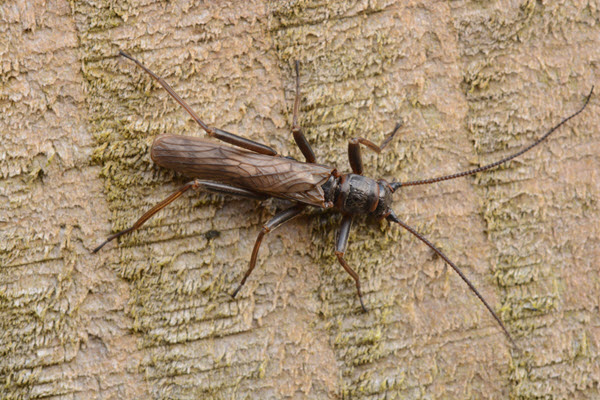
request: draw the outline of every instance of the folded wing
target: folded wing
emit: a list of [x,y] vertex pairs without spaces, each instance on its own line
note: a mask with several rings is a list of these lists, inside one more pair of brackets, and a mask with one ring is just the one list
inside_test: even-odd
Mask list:
[[179,135],[161,135],[155,139],[151,152],[151,156],[155,163],[163,167],[175,170],[193,178],[205,179],[228,184],[276,197],[298,201],[303,203],[321,207],[325,206],[324,195],[321,186],[331,175],[333,168],[300,162],[283,157],[263,155],[239,148],[221,144],[213,140]]

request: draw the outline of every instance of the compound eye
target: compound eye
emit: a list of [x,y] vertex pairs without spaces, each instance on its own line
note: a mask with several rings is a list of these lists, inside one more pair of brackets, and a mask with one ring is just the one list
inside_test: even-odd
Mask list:
[[373,212],[374,215],[381,218],[386,217],[391,213],[391,206],[393,199],[392,195],[393,191],[390,186],[387,182],[383,180],[378,180],[379,196],[379,200],[376,208]]

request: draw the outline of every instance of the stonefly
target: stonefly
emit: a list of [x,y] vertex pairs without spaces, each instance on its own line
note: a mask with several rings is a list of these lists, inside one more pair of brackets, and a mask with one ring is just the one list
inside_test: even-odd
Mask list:
[[363,214],[397,223],[407,230],[428,246],[453,268],[487,309],[513,344],[513,340],[507,329],[488,303],[461,270],[440,250],[422,235],[399,219],[391,208],[393,194],[399,187],[429,184],[466,176],[492,169],[513,159],[534,148],[565,123],[585,110],[593,92],[593,87],[579,110],[565,118],[534,142],[518,152],[485,166],[454,174],[428,179],[404,182],[377,180],[363,176],[363,167],[360,149],[363,145],[379,153],[392,139],[400,127],[400,122],[379,146],[364,138],[352,138],[348,145],[348,155],[352,173],[342,174],[334,167],[317,164],[315,155],[297,122],[300,101],[299,62],[295,62],[296,80],[296,91],[293,112],[292,134],[305,159],[305,162],[282,156],[268,146],[219,129],[207,126],[172,88],[164,80],[128,54],[120,51],[120,55],[134,62],[153,78],[181,105],[209,136],[236,147],[227,146],[209,139],[167,134],[158,136],[154,141],[151,150],[151,158],[158,165],[181,173],[193,179],[143,215],[129,228],[114,234],[93,250],[94,254],[109,242],[140,227],[151,217],[190,189],[207,191],[261,200],[274,197],[292,201],[294,205],[278,213],[263,225],[254,245],[248,269],[232,295],[236,296],[255,267],[260,246],[265,235],[297,216],[308,206],[335,210],[343,215],[334,252],[345,271],[354,279],[362,309],[367,311],[363,301],[358,274],[347,264],[344,258],[351,226],[354,215]]

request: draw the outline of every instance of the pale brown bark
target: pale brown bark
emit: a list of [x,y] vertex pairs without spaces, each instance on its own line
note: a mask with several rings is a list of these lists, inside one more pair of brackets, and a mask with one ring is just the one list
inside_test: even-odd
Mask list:
[[401,118],[405,126],[381,156],[363,152],[368,176],[410,180],[456,172],[493,161],[526,144],[578,108],[592,85],[600,83],[600,14],[598,2],[568,1],[435,2],[431,1],[251,2],[55,2],[6,2],[0,5],[0,199],[0,398],[191,398],[214,399],[261,398],[427,398],[431,399],[498,398],[596,398],[600,396],[599,240],[600,102],[595,94],[587,110],[538,149],[496,172],[428,186],[401,189],[395,197],[397,214],[427,236],[461,267],[501,315],[522,351],[513,350],[495,323],[459,278],[423,245],[394,225],[357,219],[352,230],[346,259],[359,273],[369,313],[361,313],[353,282],[337,263],[333,250],[339,215],[318,214],[299,217],[265,238],[257,267],[235,301],[229,295],[245,271],[259,227],[282,205],[201,194],[186,195],[148,223],[141,231],[92,255],[88,252],[112,232],[129,226],[145,211],[186,181],[152,165],[148,153],[151,140],[160,133],[204,135],[168,95],[131,63],[117,56],[118,50],[127,50],[169,81],[207,123],[265,143],[285,154],[301,157],[290,133],[294,83],[292,61],[300,59],[302,99],[300,122],[320,161],[348,171],[347,140],[358,135],[379,143]]

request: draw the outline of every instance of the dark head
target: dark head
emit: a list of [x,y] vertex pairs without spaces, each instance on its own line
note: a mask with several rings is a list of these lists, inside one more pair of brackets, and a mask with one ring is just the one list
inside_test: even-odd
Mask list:
[[323,186],[327,200],[332,202],[337,209],[344,214],[368,214],[376,217],[383,218],[390,214],[391,210],[393,188],[386,181],[382,180],[376,181],[372,179],[361,175],[353,174],[347,174],[337,178],[330,179]]

